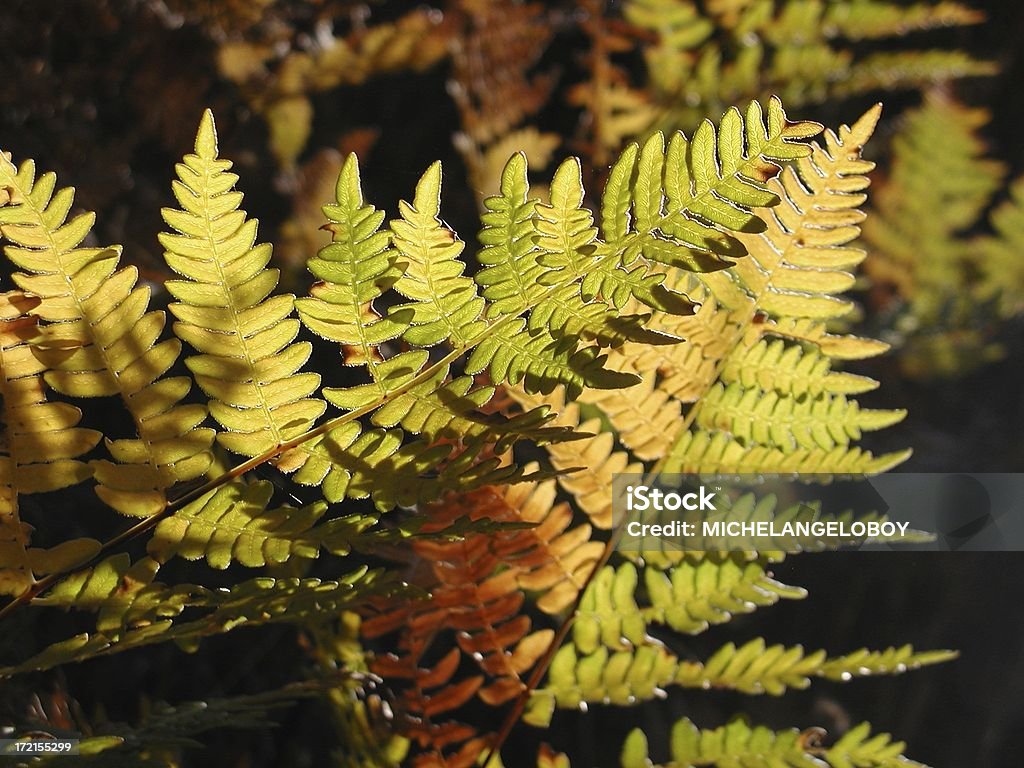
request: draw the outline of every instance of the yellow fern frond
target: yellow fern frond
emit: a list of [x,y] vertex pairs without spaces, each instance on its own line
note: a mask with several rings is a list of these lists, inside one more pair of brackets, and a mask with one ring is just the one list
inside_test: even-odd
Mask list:
[[[768,185],[784,202],[765,215],[769,230],[762,234],[738,234],[750,255],[728,270],[690,278],[696,299],[709,307],[703,314],[674,319],[680,333],[699,349],[699,363],[687,386],[673,389],[695,402],[687,414],[688,428],[677,436],[669,456],[658,466],[667,471],[700,472],[780,471],[857,473],[883,471],[905,459],[905,452],[875,457],[852,446],[863,430],[880,429],[902,420],[905,412],[863,410],[843,392],[833,393],[833,388],[865,391],[874,385],[867,379],[832,374],[824,357],[863,357],[886,349],[876,341],[828,335],[827,323],[848,313],[853,305],[838,296],[852,285],[853,276],[847,270],[861,263],[865,253],[847,245],[857,237],[870,163],[860,159],[860,152],[876,124],[880,109],[872,109],[853,127],[825,133],[825,147],[816,146],[809,157],[799,159]],[[764,356],[771,348],[774,364],[771,375],[744,367],[750,357]],[[810,350],[766,339],[772,335],[816,343]],[[720,323],[715,333],[702,336],[696,331],[710,319]],[[747,370],[745,381],[737,373]]]
[[5,248],[6,257],[27,273],[15,273],[15,283],[43,300],[31,313],[48,323],[33,344],[37,356],[50,370],[43,375],[47,383],[62,394],[85,397],[120,395],[134,420],[138,439],[106,439],[107,448],[118,463],[102,460],[93,462],[100,498],[122,513],[146,517],[164,509],[167,488],[199,476],[209,467],[212,430],[197,427],[206,417],[205,406],[179,404],[192,386],[186,377],[160,378],[177,361],[181,346],[177,338],[158,342],[164,327],[164,312],[147,312],[150,294],[149,286],[137,286],[138,272],[133,266],[118,270],[120,248],[80,248],[95,218],[90,212],[67,221],[75,190],[67,188],[54,192],[56,177],[48,173],[36,180],[33,162],[26,162],[19,171],[4,157],[0,157],[0,185],[13,190],[15,204],[0,207],[0,234],[15,245]]
[[[257,223],[239,209],[243,194],[233,190],[238,177],[228,171],[232,163],[218,158],[217,139],[212,114],[207,110],[200,124],[194,152],[177,166],[178,179],[172,186],[182,210],[163,209],[163,218],[178,233],[160,235],[168,265],[188,280],[167,281],[167,289],[180,301],[169,308],[178,320],[174,332],[200,353],[185,360],[200,387],[211,397],[210,414],[229,431],[218,435],[218,441],[230,450],[248,457],[259,455],[308,430],[327,406],[314,396],[320,385],[320,374],[299,372],[312,352],[309,342],[292,343],[299,330],[299,321],[291,317],[295,299],[289,295],[269,296],[278,284],[279,270],[266,268],[272,254],[270,245],[256,245]],[[279,458],[278,467],[286,471],[294,470],[303,463],[303,452],[293,451]]]

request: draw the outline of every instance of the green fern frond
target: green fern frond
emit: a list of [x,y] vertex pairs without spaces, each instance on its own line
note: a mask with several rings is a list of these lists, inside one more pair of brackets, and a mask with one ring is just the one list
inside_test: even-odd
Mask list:
[[550,668],[546,685],[533,693],[525,719],[533,725],[546,725],[555,708],[575,708],[587,703],[631,705],[665,695],[664,689],[671,686],[690,688],[726,688],[748,694],[780,695],[790,688],[807,688],[813,676],[842,681],[873,674],[898,674],[927,665],[947,661],[956,656],[956,652],[940,651],[917,653],[909,646],[878,651],[861,650],[845,656],[829,659],[823,650],[807,655],[801,646],[768,645],[760,638],[738,647],[728,642],[705,663],[682,661],[654,639],[618,652],[600,644],[592,654],[581,653],[574,644],[564,645],[556,654]]
[[683,661],[679,664],[673,682],[684,687],[699,688],[727,688],[749,694],[781,695],[789,688],[803,689],[809,686],[812,677],[821,677],[836,681],[848,681],[855,677],[882,674],[898,674],[955,658],[958,654],[948,651],[934,651],[915,653],[910,645],[878,651],[863,649],[841,657],[828,658],[824,650],[807,654],[800,645],[787,648],[781,645],[767,646],[763,639],[759,638],[738,647],[731,642],[723,646],[705,663]]
[[651,567],[643,568],[643,589],[646,599],[639,600],[640,574],[633,563],[625,562],[617,567],[607,566],[596,575],[583,598],[573,625],[572,643],[583,653],[593,653],[601,644],[615,651],[646,643],[649,625],[660,624],[688,634],[699,634],[711,625],[727,622],[736,614],[750,612],[761,606],[772,605],[781,598],[798,599],[806,596],[806,590],[781,584],[768,575],[765,561],[749,561],[741,554],[710,554],[697,561],[683,561],[667,572]]
[[223,569],[236,562],[246,567],[259,567],[287,562],[292,557],[314,559],[322,548],[336,555],[347,554],[353,538],[377,521],[374,516],[346,516],[317,524],[327,511],[327,505],[321,502],[297,509],[288,506],[267,510],[274,488],[267,480],[249,484],[239,481],[222,487],[159,523],[147,547],[148,555],[165,564],[173,555],[192,560],[204,558],[212,568]]
[[[178,180],[171,186],[182,210],[163,209],[163,218],[177,233],[160,235],[168,265],[188,280],[169,280],[165,286],[178,301],[169,307],[177,319],[175,333],[200,353],[185,360],[200,387],[211,398],[210,413],[227,431],[218,435],[218,441],[231,451],[249,457],[258,455],[309,429],[327,406],[314,396],[320,385],[320,374],[299,372],[312,353],[309,342],[293,343],[300,323],[291,317],[294,301],[290,294],[268,297],[277,286],[279,270],[267,268],[271,255],[270,245],[255,245],[258,224],[239,209],[243,194],[233,190],[238,176],[229,172],[232,163],[218,158],[217,137],[212,114],[208,110],[201,120],[193,153],[176,166]],[[278,466],[288,471],[303,463],[301,454],[292,453],[278,459]]]
[[134,420],[138,439],[106,439],[106,446],[117,463],[99,459],[92,464],[102,500],[124,514],[146,517],[164,509],[167,489],[179,482],[193,479],[205,472],[211,461],[212,430],[199,427],[207,415],[204,405],[179,403],[192,386],[186,377],[161,378],[177,359],[181,345],[177,339],[158,341],[165,325],[162,311],[147,312],[150,294],[148,286],[136,286],[139,272],[133,267],[118,268],[120,248],[80,248],[95,219],[90,212],[67,221],[75,193],[70,187],[55,192],[55,175],[46,173],[36,181],[34,163],[26,162],[19,171],[6,157],[0,157],[0,185],[13,191],[10,204],[0,207],[0,234],[13,245],[4,248],[8,258],[25,272],[14,273],[15,283],[42,300],[31,313],[47,323],[32,343],[39,360],[50,369],[42,375],[48,384],[62,394],[81,397],[120,396]]
[[[241,582],[225,590],[212,590],[197,585],[181,584],[172,587],[153,581],[158,564],[147,558],[132,566],[125,556],[116,556],[87,571],[72,576],[46,598],[44,604],[100,611],[96,632],[80,634],[56,643],[17,665],[0,668],[0,677],[72,663],[157,643],[173,641],[185,648],[195,648],[203,638],[228,632],[243,626],[257,626],[270,623],[304,623],[317,616],[341,612],[365,603],[371,598],[391,595],[404,586],[385,571],[361,569],[334,580],[260,577]],[[130,577],[128,589],[121,589],[121,578]],[[175,620],[188,608],[187,618]]]
[[99,541],[82,538],[64,542],[51,549],[29,548],[32,527],[21,520],[20,497],[25,494],[55,491],[82,482],[92,475],[90,467],[78,458],[99,443],[100,432],[78,427],[81,411],[67,403],[47,403],[41,375],[46,369],[33,355],[28,341],[36,334],[36,320],[26,315],[41,302],[20,292],[12,291],[0,295],[0,420],[4,428],[0,432],[0,594],[19,595],[31,586],[36,576],[65,569],[92,556],[99,549]]
[[303,323],[320,336],[343,345],[346,365],[368,365],[380,355],[376,350],[379,345],[400,335],[409,323],[378,317],[371,304],[401,276],[401,270],[395,265],[396,253],[389,245],[389,234],[378,230],[386,215],[364,202],[359,180],[358,164],[354,155],[350,155],[343,167],[336,186],[336,202],[323,207],[332,236],[332,243],[324,247],[308,263],[309,270],[321,281],[313,287],[310,298],[297,299],[296,306]]
[[401,219],[390,222],[393,244],[403,260],[403,274],[393,286],[394,290],[414,301],[394,308],[393,313],[400,316],[408,309],[410,327],[402,335],[409,342],[425,348],[449,339],[454,345],[464,345],[482,331],[485,324],[481,318],[485,300],[478,295],[474,280],[463,275],[466,264],[459,259],[464,244],[440,221],[441,165],[436,161],[424,174],[417,184],[414,203],[400,202]]
[[623,768],[699,768],[704,766],[777,765],[789,768],[821,768],[825,765],[837,768],[926,768],[921,764],[903,757],[904,742],[894,742],[888,734],[871,735],[870,727],[866,722],[853,728],[828,749],[820,748],[795,729],[775,732],[764,726],[751,726],[739,718],[718,729],[700,730],[688,719],[684,718],[673,726],[670,739],[671,762],[656,765],[649,758],[647,736],[639,729],[633,729],[624,743],[621,758]]
[[995,234],[976,241],[973,246],[973,260],[982,277],[978,292],[983,300],[997,299],[1003,317],[1010,317],[1024,312],[1024,261],[1019,257],[1024,251],[1024,179],[1017,179],[1010,188],[1010,198],[993,211],[990,218]]

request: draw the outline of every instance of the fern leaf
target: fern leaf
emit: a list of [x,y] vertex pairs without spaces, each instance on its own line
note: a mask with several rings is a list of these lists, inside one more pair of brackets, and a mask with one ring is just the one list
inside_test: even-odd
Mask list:
[[739,647],[728,642],[706,662],[682,662],[677,670],[674,682],[685,687],[723,687],[751,694],[783,695],[787,688],[807,688],[811,677],[822,677],[837,681],[848,681],[854,677],[878,674],[899,674],[925,665],[947,661],[957,656],[956,652],[942,651],[915,653],[910,645],[879,651],[860,650],[846,656],[829,659],[823,650],[806,655],[801,646],[785,647],[781,645],[768,646],[760,637]]
[[[181,584],[171,587],[152,580],[158,564],[147,558],[132,566],[120,555],[74,576],[51,597],[48,604],[92,610],[101,605],[96,632],[83,633],[54,644],[19,664],[0,668],[0,677],[50,668],[172,640],[186,648],[194,648],[203,638],[225,633],[242,626],[257,626],[270,623],[305,623],[317,616],[329,615],[364,604],[369,598],[387,596],[403,586],[384,572],[361,569],[334,580],[261,577],[244,581],[224,590],[212,590],[195,585]],[[131,575],[130,589],[122,590],[119,574]]]
[[525,719],[533,725],[547,725],[555,708],[575,708],[586,703],[629,705],[661,696],[666,687],[674,685],[692,688],[727,688],[750,694],[780,695],[788,688],[806,688],[813,676],[845,681],[859,675],[896,674],[953,658],[957,655],[948,651],[915,653],[909,645],[878,652],[864,650],[830,660],[822,650],[807,656],[801,646],[766,645],[763,639],[756,639],[738,648],[732,643],[726,644],[705,663],[681,661],[662,644],[649,638],[645,643],[618,652],[600,644],[592,654],[581,654],[574,644],[565,645],[557,652],[549,670],[547,684],[533,693]]
[[643,568],[642,577],[644,599],[640,599],[641,576],[634,564],[627,562],[617,567],[606,566],[597,574],[584,596],[573,626],[573,643],[583,654],[593,653],[601,644],[612,650],[623,650],[646,643],[650,624],[662,624],[680,632],[695,634],[705,631],[710,625],[727,622],[736,614],[750,612],[761,606],[772,605],[781,598],[798,599],[806,596],[805,590],[781,584],[768,575],[765,559],[749,561],[741,554],[709,553],[701,559],[683,559],[666,572],[648,564]]
[[995,74],[993,63],[976,60],[963,51],[910,48],[896,52],[872,53],[870,47],[856,44],[864,40],[881,41],[943,26],[975,24],[984,17],[976,11],[955,2],[909,4],[868,0],[836,3],[819,0],[713,4],[701,9],[687,0],[628,0],[623,13],[629,24],[658,39],[644,50],[649,97],[645,104],[649,121],[633,133],[638,136],[656,128],[691,130],[709,114],[721,112],[726,103],[777,93],[792,107],[874,92],[922,88],[963,77]]
[[398,306],[393,310],[397,315],[408,314],[411,327],[402,334],[406,340],[418,346],[431,346],[450,339],[456,346],[465,345],[484,328],[481,318],[485,301],[478,296],[474,280],[462,275],[466,264],[458,259],[464,245],[440,220],[441,166],[438,162],[429,167],[418,183],[413,203],[400,202],[401,219],[390,222],[394,247],[405,261],[403,273],[393,287],[399,293],[411,299],[413,303]]
[[136,285],[139,274],[133,266],[118,270],[119,248],[78,248],[92,226],[93,214],[83,214],[67,222],[75,191],[67,187],[54,193],[56,179],[51,173],[35,179],[34,165],[29,161],[18,170],[5,158],[0,158],[0,184],[13,190],[15,204],[0,207],[0,234],[15,245],[5,248],[6,257],[27,273],[15,273],[17,284],[43,300],[31,313],[49,323],[32,343],[41,362],[51,369],[43,375],[48,384],[65,395],[91,397],[119,394],[135,422],[138,439],[106,440],[107,448],[118,463],[102,460],[92,463],[101,499],[128,516],[150,516],[164,509],[167,489],[176,483],[198,477],[209,467],[213,431],[198,427],[207,414],[204,406],[179,404],[191,386],[185,377],[160,378],[177,360],[181,344],[175,339],[158,342],[165,322],[163,312],[147,312],[150,288]]
[[[909,760],[902,755],[905,744],[893,741],[888,734],[878,734],[870,739],[870,725],[864,723],[853,728],[827,750],[816,749],[795,729],[774,732],[765,726],[751,726],[739,718],[725,726],[708,730],[699,729],[685,717],[673,726],[670,739],[671,762],[659,764],[657,768],[697,768],[703,766],[760,765],[783,765],[793,768],[822,768],[822,759],[833,768],[898,768],[925,768],[922,764]],[[622,768],[654,768],[648,754],[648,741],[642,730],[634,728],[624,743],[621,758]]]
[[[833,394],[811,382],[821,377],[821,355],[831,357],[838,347],[846,357],[881,351],[877,343],[827,336],[824,323],[847,314],[852,305],[836,296],[850,286],[853,277],[845,270],[863,260],[864,253],[846,245],[859,234],[860,210],[871,164],[859,159],[859,153],[872,132],[880,112],[874,108],[852,127],[825,134],[825,147],[815,147],[810,157],[801,159],[768,185],[784,201],[767,216],[768,228],[763,234],[738,234],[750,255],[727,271],[702,275],[691,291],[706,302],[700,313],[675,320],[674,329],[694,344],[685,361],[671,361],[671,367],[686,374],[682,366],[700,351],[696,375],[679,387],[676,396],[695,401],[687,416],[692,427],[675,435],[673,447],[661,465],[665,471],[701,472],[772,471],[772,467],[797,472],[877,473],[905,460],[906,452],[876,457],[853,446],[863,430],[882,428],[903,419],[903,411],[865,411],[844,394]],[[803,383],[795,392],[791,383],[782,393],[773,385],[778,373],[766,380],[737,381],[735,371],[752,354],[763,354],[768,334],[819,342],[817,351],[773,343],[790,376],[801,370]],[[871,387],[869,380],[843,378],[847,385],[859,391]],[[720,324],[721,332],[707,333],[708,320]]]
[[204,558],[211,567],[224,570],[234,561],[248,568],[287,562],[292,557],[314,559],[323,548],[337,555],[347,554],[352,539],[377,520],[372,516],[353,516],[338,518],[316,525],[328,509],[326,504],[316,503],[297,509],[287,506],[267,511],[273,491],[273,485],[265,480],[247,485],[240,481],[222,487],[160,522],[148,544],[147,553],[160,563],[166,563],[173,555],[192,560]]
[[[1005,174],[1002,164],[983,158],[984,145],[976,133],[991,117],[983,110],[968,109],[947,98],[932,92],[921,107],[908,113],[893,144],[891,171],[877,193],[873,212],[864,225],[864,239],[871,249],[865,265],[868,274],[876,284],[893,288],[911,304],[913,313],[924,323],[934,323],[942,307],[964,282],[969,245],[956,235],[974,225]],[[923,217],[919,213],[940,204],[946,215]],[[909,227],[908,221],[920,218],[919,226]],[[927,248],[928,258],[920,257],[921,248]]]
[[[430,578],[422,583],[431,595],[423,601],[384,607],[362,623],[363,633],[372,638],[399,631],[398,654],[378,658],[373,670],[387,679],[403,683],[402,709],[413,717],[405,723],[404,732],[426,749],[415,764],[431,765],[430,760],[459,762],[466,755],[478,756],[486,741],[475,737],[475,730],[440,717],[476,697],[492,707],[508,701],[525,691],[525,676],[552,642],[553,632],[547,629],[532,631],[532,621],[522,610],[525,591],[539,594],[538,608],[556,614],[572,603],[603,548],[599,542],[591,542],[589,524],[570,528],[572,513],[567,504],[555,504],[555,483],[550,481],[501,488],[492,487],[451,495],[429,507],[430,518],[420,533],[444,532],[460,519],[529,525],[485,534],[476,532],[459,541],[414,538],[412,549],[430,565]],[[449,632],[454,632],[455,647],[433,665],[424,665]],[[457,675],[461,657],[471,658],[481,674]]]
[[99,443],[100,433],[77,427],[82,412],[69,404],[47,402],[41,375],[46,369],[32,354],[28,341],[36,332],[36,320],[26,314],[40,304],[39,299],[13,291],[0,294],[0,408],[2,412],[2,431],[0,437],[0,594],[19,595],[31,586],[36,576],[61,570],[88,559],[98,551],[99,543],[91,539],[70,540],[48,550],[28,548],[32,527],[20,519],[20,495],[54,491],[82,482],[92,475],[90,467],[78,458]]
[[[168,281],[167,288],[178,301],[170,309],[178,319],[174,332],[200,353],[185,360],[201,388],[211,397],[210,414],[229,431],[218,436],[219,442],[233,452],[254,457],[309,429],[327,406],[312,396],[320,386],[319,374],[299,372],[311,353],[309,342],[292,343],[299,329],[299,322],[291,317],[294,300],[289,295],[268,297],[277,285],[279,272],[268,268],[270,245],[255,245],[257,221],[247,219],[239,207],[243,195],[233,189],[238,177],[230,172],[231,162],[219,159],[213,116],[208,110],[201,120],[193,152],[178,167],[173,189],[182,210],[163,209],[163,218],[177,233],[160,235],[168,265],[187,280]],[[302,465],[301,453],[282,456],[277,465],[287,471]]]
[[400,335],[408,325],[390,318],[381,318],[373,309],[372,302],[397,280],[401,272],[395,265],[396,252],[389,247],[389,234],[379,231],[385,215],[363,201],[357,159],[351,154],[343,166],[336,187],[336,202],[324,207],[333,241],[308,262],[308,268],[321,282],[314,286],[311,298],[297,299],[296,306],[303,323],[320,336],[344,345],[347,365],[365,364],[378,358],[377,346]]
[[993,211],[990,218],[996,234],[982,238],[975,244],[975,255],[973,260],[982,277],[978,292],[983,300],[997,299],[1003,317],[1010,317],[1024,312],[1024,272],[1019,255],[1024,249],[1022,234],[1024,230],[1024,181],[1016,180],[1010,189],[1010,198]]

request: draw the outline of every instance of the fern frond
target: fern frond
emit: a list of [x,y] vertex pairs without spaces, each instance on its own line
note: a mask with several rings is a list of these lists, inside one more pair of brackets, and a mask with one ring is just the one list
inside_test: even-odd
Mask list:
[[408,314],[410,327],[403,334],[403,338],[418,346],[429,347],[448,339],[455,345],[464,345],[481,332],[485,324],[481,319],[485,300],[478,296],[475,282],[462,274],[466,265],[459,259],[464,244],[440,221],[441,165],[435,161],[417,183],[414,203],[400,202],[401,219],[392,221],[393,245],[405,262],[402,275],[392,287],[399,293],[414,301],[391,310],[396,315]]
[[807,688],[812,677],[821,677],[836,681],[848,681],[855,677],[882,674],[899,674],[931,664],[944,662],[956,657],[956,652],[934,651],[915,653],[910,645],[878,651],[862,649],[842,657],[828,658],[824,650],[806,654],[801,646],[786,647],[781,645],[767,646],[763,639],[758,638],[739,647],[728,642],[706,662],[681,662],[675,674],[674,682],[685,687],[705,688],[710,687],[727,688],[750,694],[782,695],[788,688]]
[[999,72],[998,66],[991,62],[976,60],[964,51],[937,49],[912,52],[881,52],[866,57],[849,70],[848,79],[836,89],[836,96],[850,96],[880,90],[925,89],[937,82],[946,82],[963,78],[993,76]]
[[1010,317],[1024,312],[1024,263],[1019,256],[1024,250],[1024,180],[1019,179],[1010,187],[1010,198],[993,211],[990,218],[995,235],[982,238],[973,244],[973,261],[982,276],[978,291],[982,299],[989,300],[995,298],[1004,317]]
[[[527,525],[486,534],[471,534],[459,542],[419,538],[412,540],[412,550],[430,566],[431,578],[421,584],[431,595],[425,600],[387,608],[363,621],[362,632],[371,638],[399,631],[398,654],[378,658],[372,669],[387,679],[405,682],[402,709],[412,715],[404,732],[426,749],[416,764],[431,765],[430,760],[449,760],[461,765],[459,755],[478,755],[487,742],[474,738],[475,730],[438,718],[475,698],[495,707],[520,695],[525,689],[525,676],[552,642],[553,630],[533,630],[530,618],[522,609],[526,592],[538,594],[537,607],[548,613],[559,613],[574,601],[602,550],[600,542],[590,541],[590,525],[571,527],[572,513],[567,504],[555,504],[555,484],[552,480],[450,495],[428,507],[429,518],[420,533],[443,532],[460,519]],[[424,666],[425,661],[450,632],[456,645],[437,664]],[[462,657],[472,658],[481,674],[456,675]],[[454,754],[449,748],[462,744]]]
[[64,542],[51,549],[28,548],[33,528],[20,518],[20,497],[24,494],[55,491],[82,482],[92,475],[90,467],[78,458],[99,443],[100,432],[78,427],[81,411],[70,404],[47,402],[41,377],[46,368],[33,356],[29,342],[36,332],[36,320],[26,314],[39,305],[40,300],[15,291],[0,294],[0,409],[2,413],[0,437],[0,594],[19,595],[31,585],[36,575],[59,571],[91,557],[100,547],[95,540],[82,538]]
[[[1005,170],[1001,163],[983,158],[985,146],[976,132],[991,119],[985,110],[966,108],[938,92],[932,92],[921,107],[906,114],[901,129],[893,141],[891,170],[876,194],[871,216],[864,222],[863,237],[871,252],[864,266],[875,285],[894,288],[911,306],[912,312],[924,323],[934,323],[946,302],[965,283],[969,244],[956,236],[974,224],[999,185]],[[938,209],[945,211],[943,217],[923,214]]]
[[593,653],[601,644],[613,650],[623,650],[646,642],[650,624],[663,624],[683,633],[696,634],[705,630],[711,625],[729,621],[734,614],[751,612],[758,607],[774,604],[779,598],[800,599],[806,595],[805,590],[780,584],[768,575],[764,562],[748,562],[745,557],[726,553],[715,555],[710,555],[696,562],[683,561],[666,573],[652,566],[643,568],[643,584],[646,600],[639,599],[640,576],[635,565],[627,561],[617,567],[606,566],[595,577],[581,602],[573,627],[572,641],[583,654]]
[[[984,252],[968,235],[1000,184],[1005,171],[1004,164],[984,157],[985,145],[978,132],[992,117],[983,109],[968,109],[940,91],[929,92],[922,106],[908,112],[892,144],[891,173],[882,182],[874,209],[864,228],[864,239],[871,252],[865,268],[876,287],[875,297],[883,307],[895,312],[895,338],[902,347],[899,362],[905,374],[916,377],[964,375],[979,365],[1000,355],[986,328],[996,321],[997,307],[984,304],[994,296],[980,287],[978,274],[985,275]],[[947,213],[941,217],[922,215],[937,205]],[[920,218],[920,227],[907,227],[907,218]],[[1000,278],[1011,291],[1008,275]]]
[[873,53],[857,41],[904,37],[913,32],[951,25],[971,25],[984,19],[979,12],[957,3],[829,2],[822,0],[786,0],[712,5],[700,10],[687,0],[631,0],[624,7],[625,20],[643,32],[656,34],[659,40],[645,49],[649,88],[657,109],[655,119],[636,132],[642,134],[656,127],[689,130],[707,116],[721,111],[725,104],[776,92],[789,105],[816,103],[882,90],[918,89],[958,78],[994,74],[994,66],[960,51],[913,49],[892,53]]
[[[271,255],[270,245],[255,245],[257,224],[238,209],[243,195],[233,189],[238,177],[230,172],[231,162],[218,158],[217,137],[212,114],[208,110],[201,120],[193,152],[176,168],[178,179],[172,186],[182,210],[163,209],[163,218],[177,233],[160,235],[168,265],[187,280],[168,281],[165,286],[178,301],[169,307],[177,319],[175,333],[200,353],[185,360],[200,387],[211,398],[210,413],[227,431],[218,435],[218,441],[230,450],[248,457],[256,456],[307,430],[326,408],[324,402],[314,397],[321,383],[319,374],[299,372],[312,353],[309,342],[292,343],[299,329],[299,322],[291,317],[294,300],[289,294],[268,298],[277,285],[280,270],[267,268]],[[278,466],[288,472],[303,462],[301,453],[293,452],[278,458]]]
[[[790,768],[821,768],[824,764],[836,768],[926,768],[920,764],[903,757],[904,742],[894,742],[888,734],[878,734],[871,737],[870,726],[865,722],[850,730],[830,748],[822,750],[806,739],[804,734],[794,729],[776,732],[764,726],[751,726],[738,718],[722,728],[699,730],[689,719],[683,718],[673,726],[670,739],[671,762],[658,764],[657,768],[697,768],[705,766],[762,765],[784,765]],[[641,729],[634,729],[624,742],[621,759],[623,768],[655,768],[649,756],[647,737]]]
[[[863,410],[844,394],[833,394],[818,383],[829,366],[821,367],[822,356],[854,357],[884,350],[876,341],[828,336],[825,323],[848,313],[853,305],[838,297],[854,280],[846,270],[860,263],[865,253],[847,245],[858,235],[867,172],[873,165],[858,158],[878,119],[878,108],[868,112],[854,127],[826,133],[824,147],[816,146],[811,156],[799,160],[768,185],[784,201],[767,216],[768,230],[760,235],[737,235],[751,255],[727,271],[701,275],[692,295],[706,301],[701,313],[674,321],[678,334],[690,338],[694,348],[686,352],[686,359],[659,365],[659,370],[680,370],[700,353],[689,380],[673,387],[677,397],[695,401],[688,413],[689,428],[674,436],[674,446],[659,467],[670,472],[790,471],[804,473],[878,473],[906,459],[905,452],[876,457],[852,445],[863,430],[882,428],[902,420],[904,412]],[[750,355],[764,355],[770,335],[817,343],[817,350],[772,342],[779,362],[786,361],[785,375],[777,369],[770,378],[751,376],[745,382],[736,380],[736,371]],[[860,392],[872,387],[870,380],[842,378],[843,386]],[[774,385],[801,370],[799,389]],[[721,330],[708,334],[708,320]]]
[[376,522],[377,517],[356,515],[338,518],[317,524],[328,509],[325,503],[316,503],[297,509],[287,506],[267,511],[274,487],[267,480],[249,484],[239,481],[220,488],[160,522],[147,546],[147,553],[161,564],[176,556],[191,560],[204,558],[212,568],[223,569],[236,562],[246,567],[259,567],[287,562],[292,557],[314,559],[323,548],[337,555],[347,554],[353,537]]
[[[83,633],[53,644],[20,664],[0,668],[1,677],[73,663],[157,643],[173,641],[187,648],[194,648],[203,638],[229,632],[242,626],[257,626],[270,623],[305,623],[312,618],[357,607],[373,597],[383,597],[403,588],[402,584],[383,571],[361,569],[334,580],[260,577],[241,582],[224,590],[211,590],[197,585],[181,584],[172,587],[153,581],[158,564],[147,558],[132,566],[124,556],[115,556],[92,569],[73,575],[46,599],[48,605],[100,610],[96,632]],[[121,576],[129,578],[127,590],[122,588]]]
[[681,661],[663,645],[650,639],[626,650],[613,651],[601,644],[591,654],[581,654],[572,643],[560,648],[551,664],[546,685],[533,693],[525,719],[533,725],[546,725],[555,708],[575,708],[586,703],[630,705],[662,696],[665,688],[675,685],[688,688],[726,688],[749,694],[781,695],[788,688],[807,688],[812,676],[847,682],[855,676],[877,674],[898,674],[930,664],[946,661],[956,656],[955,652],[937,651],[917,653],[909,646],[878,652],[860,650],[847,656],[829,659],[823,650],[807,655],[801,646],[785,647],[781,645],[768,646],[760,637],[738,648],[732,643],[726,644],[705,663]]
[[[357,161],[351,154],[344,164],[336,186],[336,203],[323,207],[332,236],[332,243],[324,247],[308,263],[309,270],[321,281],[313,286],[311,297],[298,299],[295,305],[303,324],[322,337],[343,345],[345,365],[366,365],[375,378],[376,394],[387,395],[387,381],[408,381],[422,366],[426,359],[419,355],[396,356],[390,366],[377,368],[382,359],[378,348],[381,344],[402,335],[409,322],[378,316],[372,302],[398,280],[402,273],[395,263],[397,254],[389,245],[390,235],[379,230],[385,215],[363,201]],[[372,400],[374,392],[362,394],[367,387],[355,390],[361,393],[355,401],[344,390],[328,389],[324,393],[335,405],[354,410],[365,400]]]
[[816,396],[825,393],[836,395],[857,395],[873,390],[879,385],[875,380],[847,372],[833,370],[829,356],[812,349],[802,349],[796,346],[788,346],[780,339],[764,340],[745,348],[742,355],[728,357],[722,370],[720,381],[727,386],[736,383],[747,389],[757,387],[765,392],[774,391],[780,395],[798,397],[804,395]]
[[588,703],[601,703],[626,706],[664,696],[664,688],[672,684],[679,665],[678,659],[660,643],[650,641],[627,650],[614,652],[602,645],[592,654],[580,656],[572,644],[565,645],[558,650],[550,666],[546,686],[533,692],[523,717],[524,722],[540,727],[547,727],[556,708],[572,709]]
[[186,377],[161,378],[178,358],[181,344],[175,339],[158,342],[164,326],[163,312],[147,312],[150,294],[148,286],[136,286],[139,272],[133,267],[118,269],[120,248],[79,248],[89,232],[95,216],[86,213],[67,221],[75,193],[70,187],[55,192],[55,175],[46,173],[36,181],[34,165],[28,161],[19,170],[5,157],[0,157],[0,185],[14,191],[12,203],[0,208],[0,234],[14,245],[4,248],[8,258],[25,272],[14,273],[15,283],[43,300],[31,313],[48,323],[32,343],[39,360],[50,369],[42,375],[50,386],[63,394],[85,397],[120,395],[135,423],[137,439],[106,439],[107,448],[118,463],[102,460],[93,462],[98,494],[109,505],[125,514],[146,517],[164,509],[167,489],[179,482],[193,479],[205,472],[211,461],[212,430],[198,427],[206,417],[205,406],[179,404],[191,387]]

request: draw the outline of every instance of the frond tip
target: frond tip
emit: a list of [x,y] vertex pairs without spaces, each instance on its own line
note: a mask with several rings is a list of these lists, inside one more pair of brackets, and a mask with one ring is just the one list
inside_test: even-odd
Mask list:
[[[229,450],[247,456],[257,456],[308,430],[327,406],[314,396],[320,385],[320,374],[300,372],[313,350],[308,342],[293,343],[301,325],[292,317],[294,298],[289,295],[270,295],[278,285],[279,270],[266,268],[271,258],[271,245],[256,245],[257,223],[239,209],[243,195],[233,189],[239,177],[229,171],[232,163],[218,158],[217,137],[212,115],[208,110],[201,120],[193,153],[176,166],[178,178],[171,187],[182,210],[164,208],[162,217],[176,232],[159,236],[168,265],[187,280],[169,280],[165,286],[178,301],[169,307],[178,320],[174,332],[200,353],[185,360],[203,391],[211,397],[210,414],[228,430],[217,438]],[[280,468],[291,471],[303,463],[302,453],[294,452],[277,460]]]

